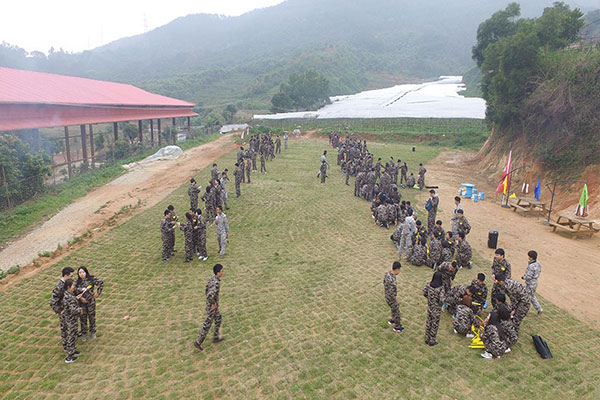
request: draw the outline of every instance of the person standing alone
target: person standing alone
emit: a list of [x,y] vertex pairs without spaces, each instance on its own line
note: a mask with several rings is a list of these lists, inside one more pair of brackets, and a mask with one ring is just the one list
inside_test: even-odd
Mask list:
[[401,322],[401,317],[399,309],[399,305],[397,299],[397,282],[396,278],[399,273],[401,266],[401,262],[395,261],[392,266],[392,270],[387,272],[384,277],[384,281],[385,299],[391,309],[391,318],[388,322],[389,325],[393,325],[393,331],[400,334],[404,329]]
[[219,337],[219,331],[222,321],[222,317],[219,311],[219,302],[220,282],[223,275],[223,266],[220,264],[216,264],[213,268],[214,275],[210,278],[205,288],[206,302],[206,308],[207,316],[198,337],[193,343],[195,347],[201,351],[203,351],[202,344],[206,337],[211,326],[214,320],[215,325],[214,330],[213,343],[218,343],[224,341],[225,339]]
[[522,278],[526,283],[526,287],[529,292],[531,303],[539,314],[543,312],[543,310],[536,297],[536,291],[538,283],[539,276],[541,275],[541,266],[537,259],[538,255],[536,251],[532,250],[528,252],[528,256],[529,262],[525,273]]
[[217,206],[217,215],[215,218],[215,223],[217,227],[217,237],[219,245],[219,250],[220,256],[224,256],[225,254],[227,240],[229,236],[229,228],[227,216],[223,213],[221,208]]

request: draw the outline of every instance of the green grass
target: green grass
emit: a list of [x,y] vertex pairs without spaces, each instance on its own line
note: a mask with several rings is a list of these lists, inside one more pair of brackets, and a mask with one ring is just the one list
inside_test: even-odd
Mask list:
[[[9,210],[5,210],[0,213],[0,243],[4,243],[17,237],[41,222],[51,217],[75,200],[86,195],[90,191],[109,182],[126,171],[121,165],[140,160],[155,152],[156,148],[109,165],[103,166],[85,173],[74,176],[71,180],[50,188],[44,193],[25,203],[19,205]],[[218,138],[220,134],[202,135],[192,140],[179,143],[177,144],[184,150],[204,144]]]
[[309,120],[305,119],[271,120],[260,121],[261,125],[278,130],[286,130],[290,132],[300,125],[302,131],[311,130],[316,130],[318,135],[325,136],[334,131],[344,134],[349,133],[357,134],[368,139],[386,143],[408,143],[442,147],[455,148],[471,151],[479,150],[490,134],[490,129],[483,120],[470,119],[436,118],[383,118],[379,119],[327,119]]
[[[185,184],[152,208],[90,243],[53,267],[43,270],[0,294],[0,398],[18,399],[107,398],[207,399],[226,398],[372,398],[453,399],[457,398],[592,399],[600,395],[597,355],[600,349],[600,334],[543,299],[544,315],[530,314],[523,323],[519,342],[510,354],[493,361],[481,359],[480,351],[467,348],[468,341],[453,334],[449,315],[443,314],[438,339],[440,344],[433,349],[424,344],[426,302],[421,290],[431,277],[431,269],[404,265],[398,278],[400,307],[406,331],[398,336],[388,326],[389,308],[384,301],[382,279],[397,254],[389,238],[391,230],[374,227],[367,203],[352,196],[352,187],[346,187],[335,165],[324,188],[316,178],[319,156],[327,144],[320,140],[291,141],[287,152],[267,165],[268,175],[252,175],[252,184],[242,186],[242,199],[231,199],[229,214],[231,233],[227,256],[218,259],[214,226],[208,229],[209,262],[184,264],[182,234],[177,232],[176,257],[168,264],[160,264],[160,218],[166,205],[172,203],[181,216],[188,203]],[[50,293],[62,266],[85,264],[106,283],[98,308],[98,339],[77,345],[82,355],[76,364],[64,365],[57,318],[48,307]],[[216,261],[226,266],[220,297],[225,342],[216,346],[207,340],[204,353],[199,353],[192,345],[204,318],[204,286]],[[409,146],[394,144],[369,145],[377,157],[401,156],[413,167],[438,155],[439,149],[425,147],[412,154]],[[542,361],[533,347],[530,334],[542,334],[554,353],[554,360]],[[476,257],[474,270],[458,272],[457,283],[467,283],[480,271],[488,273],[490,262]],[[403,192],[404,198],[424,202],[424,194],[413,190]],[[232,166],[236,151],[218,160],[220,166]],[[200,182],[209,179],[208,168],[199,173]]]

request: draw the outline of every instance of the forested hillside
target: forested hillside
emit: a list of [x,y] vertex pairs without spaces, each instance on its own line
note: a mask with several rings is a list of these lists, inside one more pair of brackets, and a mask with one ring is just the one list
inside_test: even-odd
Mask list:
[[[375,2],[368,0],[347,1],[339,0],[289,0],[279,5],[254,11],[238,17],[225,17],[201,14],[184,16],[145,34],[122,39],[90,51],[74,54],[55,51],[47,56],[40,52],[30,54],[19,48],[3,46],[0,50],[0,65],[131,83],[156,92],[196,102],[206,107],[242,101],[245,108],[267,108],[271,97],[279,86],[292,73],[312,69],[326,76],[330,82],[331,94],[353,93],[369,87],[381,87],[407,80],[433,78],[443,74],[461,74],[472,67],[471,48],[475,41],[477,26],[494,12],[509,3],[503,0],[454,0],[450,2],[435,0],[382,0]],[[522,7],[522,16],[539,15],[544,7],[551,5],[552,0],[529,0]],[[598,0],[574,0],[575,6],[592,7]]]

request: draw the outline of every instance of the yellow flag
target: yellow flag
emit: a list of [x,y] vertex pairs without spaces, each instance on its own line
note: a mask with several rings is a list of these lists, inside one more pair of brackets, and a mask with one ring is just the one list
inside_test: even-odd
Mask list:
[[506,194],[507,194],[508,186],[508,175],[507,175],[504,180],[503,187],[504,185],[503,193]]
[[508,197],[511,198],[517,198],[516,194],[514,193],[513,193]]

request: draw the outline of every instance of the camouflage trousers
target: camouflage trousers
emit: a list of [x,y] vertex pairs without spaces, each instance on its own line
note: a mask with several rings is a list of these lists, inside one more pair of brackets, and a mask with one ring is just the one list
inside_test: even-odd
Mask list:
[[195,198],[191,198],[190,201],[190,209],[196,210],[198,207],[198,200],[197,195]]
[[162,236],[162,260],[164,261],[168,260],[171,256],[170,236]]
[[262,173],[265,172],[265,173],[267,172],[265,164],[266,163],[261,161],[261,168],[260,172]]
[[428,233],[430,234],[432,233],[435,226],[436,218],[436,212],[430,211],[428,211],[428,217],[427,221],[428,225]]
[[469,263],[471,259],[472,258],[467,256],[469,255],[465,255],[457,251],[456,254],[456,260],[459,267],[463,268],[467,268],[469,267]]
[[401,185],[402,183],[406,183],[407,181],[407,176],[405,172],[402,172],[401,175],[400,181]]
[[542,308],[537,299],[536,295],[537,283],[537,279],[534,284],[530,282],[526,282],[526,287],[529,293],[531,303],[538,312],[542,311]]
[[252,169],[253,171],[257,171],[256,161],[257,160],[253,158],[252,161]]
[[82,304],[82,309],[83,313],[80,315],[81,331],[82,334],[87,334],[88,330],[88,320],[89,322],[89,329],[90,333],[96,333],[96,303],[94,299],[93,301],[86,304]]
[[224,205],[226,209],[229,209],[228,202],[228,194],[224,189],[221,193],[221,201],[223,205]]
[[403,232],[401,236],[400,243],[398,247],[398,259],[401,259],[403,253],[405,250],[407,259],[410,257],[410,250],[412,246],[412,239],[410,235]]
[[225,233],[221,233],[223,234],[217,234],[217,238],[219,246],[219,253],[221,256],[225,255],[226,246],[227,240],[227,234]]
[[358,180],[355,181],[354,196],[359,197],[360,197],[360,186]]
[[76,350],[75,343],[76,345],[77,325],[77,319],[75,315],[75,317],[67,318],[64,314],[60,314],[60,321],[62,341],[63,347],[68,357],[74,356]]
[[321,184],[324,184],[327,176],[326,173],[321,173],[320,176],[321,180]]
[[199,229],[196,235],[196,251],[200,257],[205,257],[207,256],[206,243],[206,230],[201,230]]
[[250,166],[248,166],[246,170],[247,183],[249,184],[251,183],[251,179],[250,174],[251,176]]
[[236,180],[235,185],[236,193],[236,197],[238,197],[238,199],[241,195],[241,182],[237,182]]
[[213,206],[212,204],[207,204],[206,207],[206,213],[207,221],[213,221],[216,215],[216,210]]
[[425,340],[426,344],[437,344],[436,338],[440,320],[442,309],[441,304],[428,304],[427,319],[426,323]]
[[398,329],[402,329],[401,317],[399,309],[399,305],[397,301],[396,300],[392,301],[387,300],[387,302],[390,307],[391,311],[391,320],[393,321],[394,327],[394,328]]
[[455,316],[453,320],[453,326],[458,334],[465,335],[470,332],[473,324],[474,318],[474,313],[472,309],[462,304],[461,304],[456,307],[456,311]]
[[197,343],[201,345],[205,339],[208,334],[210,328],[214,321],[215,326],[214,327],[214,339],[217,339],[219,336],[219,331],[222,321],[222,317],[217,306],[217,308],[212,311],[208,305],[207,310],[207,316],[196,340],[196,344]]
[[175,233],[174,231],[170,233],[169,238],[169,242],[170,252],[171,256],[174,255],[175,239]]
[[516,306],[514,315],[512,319],[517,335],[519,332],[521,323],[529,311],[530,307],[530,302],[528,298],[526,301],[519,302]]
[[185,236],[185,259],[186,261],[190,261],[193,259],[195,251],[194,240],[194,234],[193,232],[191,233],[186,233]]

